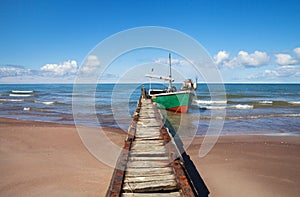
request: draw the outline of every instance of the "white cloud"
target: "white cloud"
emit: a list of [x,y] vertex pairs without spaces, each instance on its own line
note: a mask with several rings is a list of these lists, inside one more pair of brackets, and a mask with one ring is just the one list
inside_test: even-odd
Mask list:
[[221,64],[229,59],[229,53],[223,50],[224,51],[219,51],[214,57],[215,64],[217,65]]
[[295,65],[293,66],[289,65],[287,66],[272,66],[272,68],[264,70],[254,73],[247,75],[249,76],[245,78],[251,82],[255,81],[264,82],[283,82],[285,83],[290,82],[295,83],[299,83],[300,75],[300,66]]
[[34,72],[30,69],[26,69],[25,67],[12,65],[8,65],[0,67],[0,78],[14,76],[18,76],[27,75],[32,73]]
[[52,73],[53,75],[60,76],[76,74],[78,69],[77,62],[74,60],[65,61],[65,62],[61,64],[47,64],[41,67],[40,70],[43,71]]
[[269,64],[270,57],[268,56],[266,52],[256,51],[253,53],[249,54],[248,52],[244,51],[239,51],[237,56],[230,59],[229,57],[229,53],[225,51],[220,51],[217,53],[218,54],[214,56],[215,62],[217,65],[229,68],[236,68],[253,67],[257,67]]
[[276,60],[275,62],[280,65],[292,65],[297,63],[299,62],[290,55],[288,54],[275,54]]
[[96,70],[100,65],[100,61],[97,56],[93,55],[89,55],[85,61],[85,62],[81,68],[81,72],[85,74],[91,74],[95,72]]
[[287,65],[289,66],[281,66],[273,70],[265,70],[263,74],[263,77],[281,77],[279,78],[286,77],[284,78],[291,77],[300,77],[300,67],[298,66],[291,66]]
[[262,76],[265,77],[278,77],[281,75],[277,72],[279,71],[273,70],[268,70],[270,69],[264,71]]
[[255,67],[264,65],[268,64],[270,58],[269,57],[266,52],[256,51],[254,53],[250,54],[244,51],[240,51],[237,58],[240,63],[245,66],[253,66]]
[[[173,59],[172,57],[171,61],[172,65],[186,66],[191,65],[191,63],[183,59]],[[155,59],[154,62],[156,63],[165,64],[169,64],[169,59],[167,58],[157,58],[159,59]]]
[[293,50],[293,51],[299,59],[300,57],[300,47],[296,48]]

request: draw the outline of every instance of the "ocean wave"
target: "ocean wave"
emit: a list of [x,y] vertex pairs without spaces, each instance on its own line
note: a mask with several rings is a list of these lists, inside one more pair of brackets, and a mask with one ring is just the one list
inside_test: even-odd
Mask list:
[[24,107],[23,110],[26,111],[30,111],[30,107]]
[[[272,107],[287,107],[296,105],[300,105],[300,101],[273,101],[272,103]],[[263,105],[260,106],[264,107]],[[266,104],[265,106],[267,106]]]
[[295,105],[300,105],[300,101],[290,101],[287,103]]
[[226,94],[226,98],[229,99],[236,99],[251,98],[255,98],[264,97],[261,95],[254,95],[240,94]]
[[266,100],[264,101],[260,101],[257,103],[262,104],[273,104],[273,101]]
[[0,99],[1,102],[24,102],[24,99]]
[[21,90],[12,90],[11,92],[15,94],[29,94],[35,92],[32,90],[25,90],[27,91]]
[[238,102],[228,101],[228,104],[233,106],[237,106],[242,108],[244,107],[239,105],[245,105],[245,106],[249,105],[254,107],[248,107],[250,108],[268,108],[285,107],[289,107],[298,106],[300,105],[300,101],[282,101],[276,100],[278,101],[265,100],[261,100],[263,101],[256,101]]
[[200,109],[215,110],[222,110],[227,108],[227,106],[199,106]]
[[47,105],[63,104],[65,104],[57,101],[42,101],[34,100],[34,103],[37,103]]
[[11,97],[29,97],[34,95],[31,94],[12,94],[14,93],[8,95]]
[[227,100],[219,100],[221,101],[217,100],[213,101],[214,100],[194,100],[195,103],[200,104],[227,104]]
[[204,116],[200,116],[200,119],[205,120],[218,119],[233,120],[250,119],[255,119],[268,118],[285,117],[293,118],[300,117],[300,114],[287,114],[281,113],[283,114],[264,114],[254,115],[236,116],[228,116],[222,117]]
[[237,104],[239,105],[235,105],[231,106],[234,108],[241,109],[253,109],[254,106],[253,105],[243,104]]
[[51,105],[57,103],[55,102],[47,101],[49,102],[40,102],[46,105]]
[[229,108],[234,109],[253,109],[254,107],[254,105],[244,104],[237,104],[235,105],[198,105],[200,109],[209,110],[221,110]]

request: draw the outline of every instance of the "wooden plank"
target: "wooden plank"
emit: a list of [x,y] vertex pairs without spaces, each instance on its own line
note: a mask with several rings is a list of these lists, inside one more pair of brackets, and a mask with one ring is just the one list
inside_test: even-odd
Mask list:
[[137,129],[136,131],[136,135],[151,134],[155,134],[159,136],[161,135],[160,129],[151,129],[145,130],[147,129],[141,130]]
[[167,181],[151,181],[147,182],[131,183],[124,183],[124,185],[123,190],[126,192],[148,192],[165,191],[163,192],[170,191],[174,191],[179,189],[179,188],[176,181],[174,180],[169,180]]
[[142,145],[136,145],[133,147],[131,149],[132,153],[134,151],[141,151],[141,152],[145,151],[149,152],[148,151],[150,152],[159,151],[165,151],[166,153],[166,149],[165,146],[161,145],[154,145],[148,144],[150,145],[144,144],[140,144]]
[[158,157],[165,156],[167,155],[165,151],[161,151],[163,152],[132,152],[130,153],[131,157]]
[[129,161],[163,161],[161,160],[165,161],[169,161],[169,158],[164,156],[160,157],[129,157]]
[[174,172],[172,168],[170,167],[164,167],[162,168],[134,168],[126,169],[125,177],[126,176],[149,176],[162,175],[173,174]]
[[132,142],[132,146],[139,144],[147,144],[160,145],[164,145],[164,140],[154,140],[150,141],[148,140],[144,141],[140,140],[141,141],[134,141]]
[[138,125],[136,125],[136,130],[140,131],[142,129],[147,130],[156,128],[157,129],[159,130],[163,127],[161,125],[148,127],[146,126],[144,126],[140,124]]
[[149,132],[147,133],[152,132],[160,132],[161,128],[162,127],[143,127],[137,126],[136,130],[139,134],[140,131],[140,133]]
[[162,138],[162,136],[156,134],[152,134],[148,133],[150,134],[144,133],[146,134],[142,134],[136,135],[136,138],[141,138],[139,139],[145,138],[145,140],[150,139],[148,138],[153,139],[158,139],[158,140]]
[[168,193],[124,193],[120,196],[125,197],[180,197],[181,195],[181,193],[179,192],[172,192]]
[[139,140],[159,140],[163,139],[162,136],[154,136],[152,137],[137,137],[134,139]]
[[164,175],[150,176],[146,176],[130,177],[126,177],[124,181],[125,182],[132,183],[143,182],[147,182],[162,181],[166,181],[175,180],[175,176],[174,174],[170,174],[168,175]]
[[133,151],[142,152],[154,152],[158,151],[159,152],[164,152],[162,151],[166,152],[166,148],[163,146],[158,146],[144,145],[140,145],[138,146],[132,147],[130,151],[133,152]]
[[137,125],[141,125],[147,127],[153,127],[162,126],[162,124],[156,120],[154,119],[144,119],[139,121],[138,120]]
[[128,161],[127,166],[127,168],[145,168],[160,167],[164,167],[168,165],[170,163],[167,161]]

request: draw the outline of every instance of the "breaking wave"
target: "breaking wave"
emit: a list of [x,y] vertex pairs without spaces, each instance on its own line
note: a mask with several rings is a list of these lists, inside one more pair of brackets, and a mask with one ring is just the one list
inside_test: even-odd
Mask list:
[[[253,115],[237,116],[227,116],[223,118],[226,120],[232,120],[249,119],[256,119],[267,118],[284,117],[289,117],[291,118],[300,117],[300,114],[296,113],[297,114],[286,114],[282,113],[280,114],[269,114]],[[204,116],[200,116],[200,119],[205,120],[216,119],[220,119],[224,117],[220,117]]]

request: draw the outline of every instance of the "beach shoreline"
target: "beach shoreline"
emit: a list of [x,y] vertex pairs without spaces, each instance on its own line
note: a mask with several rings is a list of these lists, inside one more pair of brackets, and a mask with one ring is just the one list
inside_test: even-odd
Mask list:
[[[100,162],[90,154],[81,141],[74,125],[68,125],[44,122],[27,121],[4,118],[0,118],[0,173],[2,178],[0,182],[0,196],[104,196],[108,187],[114,169]],[[245,135],[233,136],[221,136],[212,150],[203,159],[198,156],[203,137],[196,137],[188,148],[187,151],[210,191],[210,196],[297,196],[300,192],[300,171],[299,167],[300,159],[300,136],[275,136]],[[115,128],[105,128],[105,133],[117,146],[122,147],[127,133]],[[97,128],[87,128],[93,130]]]

